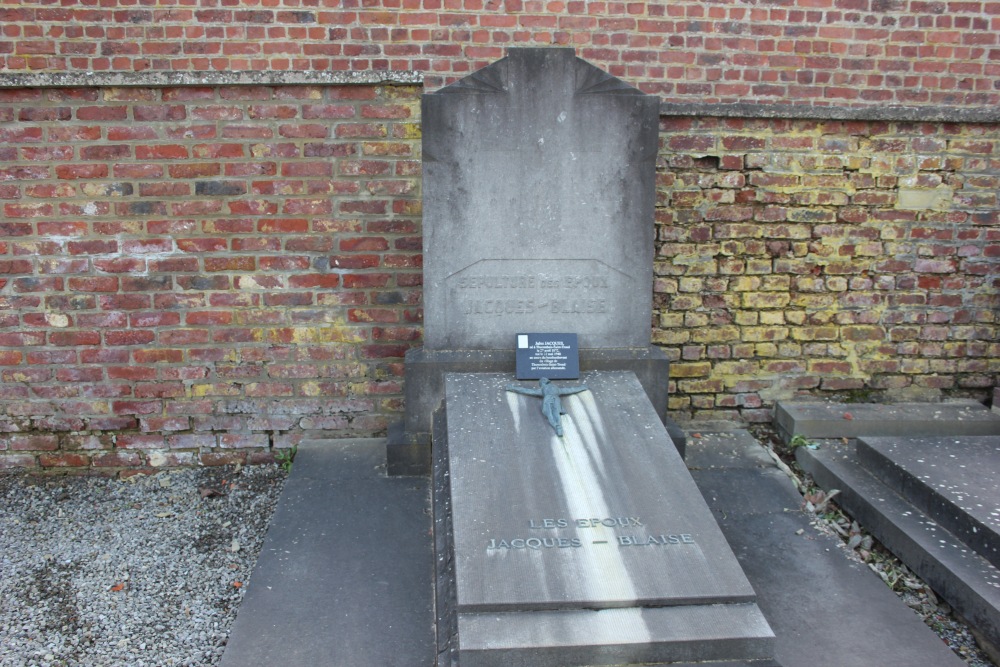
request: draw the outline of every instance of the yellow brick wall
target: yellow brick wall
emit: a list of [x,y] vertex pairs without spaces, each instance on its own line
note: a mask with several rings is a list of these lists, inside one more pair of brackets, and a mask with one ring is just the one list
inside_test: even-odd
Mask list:
[[997,308],[1000,303],[1000,126],[981,124],[697,118],[662,117],[657,179],[657,247],[654,290],[654,341],[672,357],[670,408],[679,416],[769,420],[774,401],[802,395],[822,395],[853,399],[931,399],[954,395],[985,398],[1000,373]]

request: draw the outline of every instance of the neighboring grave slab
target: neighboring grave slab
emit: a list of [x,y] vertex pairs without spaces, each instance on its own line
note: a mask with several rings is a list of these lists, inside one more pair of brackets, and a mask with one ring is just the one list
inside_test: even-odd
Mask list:
[[865,437],[857,441],[857,459],[868,471],[979,553],[995,566],[1000,567],[1000,436],[952,436],[948,437],[913,438]]
[[[514,380],[511,374],[447,374],[444,428],[434,441],[442,456],[436,471],[436,516],[450,522],[450,545],[439,544],[438,563],[450,563],[454,571],[445,585],[439,584],[439,617],[439,629],[457,628],[457,650],[461,665],[578,665],[713,660],[763,660],[772,657],[773,635],[755,603],[755,594],[637,379],[629,372],[593,372],[581,377],[590,390],[562,397],[564,437],[558,437],[541,412],[541,399],[504,390]],[[595,609],[620,626],[618,632],[597,631]]]
[[655,185],[659,98],[647,95],[578,58],[570,48],[511,49],[507,57],[447,87],[423,97],[424,345],[428,350],[509,349],[516,333],[528,331],[570,331],[579,334],[581,348],[644,348],[650,344]]
[[786,443],[797,435],[812,438],[854,438],[862,436],[895,436],[1000,435],[1000,416],[976,401],[944,403],[856,404],[824,402],[777,402],[774,423]]
[[848,444],[828,443],[815,450],[804,447],[796,448],[796,460],[823,489],[840,489],[837,504],[851,515],[975,628],[994,646],[1000,646],[1000,570],[946,529],[941,524],[887,486],[860,463],[853,447]]

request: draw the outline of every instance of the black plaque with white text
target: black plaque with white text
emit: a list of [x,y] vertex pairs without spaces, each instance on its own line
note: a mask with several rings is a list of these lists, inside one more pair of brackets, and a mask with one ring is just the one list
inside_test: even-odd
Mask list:
[[516,375],[519,380],[539,379],[543,377],[550,379],[576,379],[580,376],[578,338],[576,333],[529,333],[516,335]]

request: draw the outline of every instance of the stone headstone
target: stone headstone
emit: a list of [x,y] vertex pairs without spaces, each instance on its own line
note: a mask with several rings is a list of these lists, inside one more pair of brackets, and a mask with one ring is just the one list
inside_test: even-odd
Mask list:
[[650,345],[655,183],[659,99],[645,94],[576,57],[572,49],[548,49],[511,49],[507,57],[423,99],[424,345],[431,350],[508,349],[518,331],[569,331],[579,333],[581,348],[640,348]]
[[436,467],[435,516],[448,518],[436,528],[450,538],[438,544],[437,564],[449,564],[454,571],[439,573],[439,626],[443,649],[463,665],[597,665],[770,659],[774,636],[755,602],[755,594],[687,470],[634,375],[623,372],[595,372],[580,378],[590,390],[563,397],[563,437],[558,436],[540,411],[540,399],[508,391],[510,374],[447,374],[445,432],[434,442],[441,459]]
[[513,371],[515,334],[569,332],[578,335],[580,370],[627,370],[636,373],[662,420],[666,421],[668,358],[650,343],[654,246],[655,162],[658,145],[659,101],[576,57],[571,48],[510,49],[507,57],[439,91],[425,95],[422,102],[423,170],[424,347],[410,350],[406,356],[405,421],[390,432],[389,471],[395,474],[423,471],[429,464],[430,419],[443,398],[443,373]]

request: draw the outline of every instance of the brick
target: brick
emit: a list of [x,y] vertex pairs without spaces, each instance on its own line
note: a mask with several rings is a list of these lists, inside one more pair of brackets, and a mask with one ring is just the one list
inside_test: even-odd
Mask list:
[[127,449],[161,449],[167,446],[164,436],[152,434],[123,434],[115,436],[115,443],[117,447]]
[[100,345],[101,341],[101,337],[100,333],[91,331],[56,331],[49,334],[48,340],[51,345],[60,346],[93,346]]
[[136,452],[122,452],[112,452],[93,457],[91,462],[94,467],[135,467],[143,464],[143,458]]
[[229,451],[225,452],[208,452],[199,454],[199,460],[202,465],[209,466],[216,466],[233,465],[246,463],[247,457],[247,453],[243,451]]
[[51,435],[16,435],[7,437],[0,437],[0,442],[4,445],[3,449],[7,449],[11,451],[55,451],[59,449],[59,441],[57,436]]
[[60,453],[58,454],[42,454],[38,456],[38,463],[41,467],[48,468],[85,468],[90,466],[90,459],[86,454],[72,453]]
[[28,454],[22,454],[16,455],[4,454],[0,456],[0,470],[5,469],[28,468],[33,468],[38,464],[35,456]]

